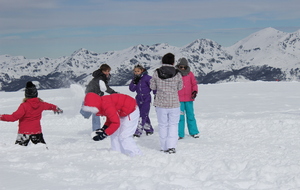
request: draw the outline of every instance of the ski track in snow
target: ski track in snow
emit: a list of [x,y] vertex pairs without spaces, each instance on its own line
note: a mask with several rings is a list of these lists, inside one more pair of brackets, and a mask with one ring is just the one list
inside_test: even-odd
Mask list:
[[[151,107],[150,117],[155,130],[152,136],[143,136],[135,141],[143,152],[143,156],[131,158],[110,150],[110,142],[109,138],[99,142],[92,141],[90,136],[91,130],[91,120],[84,119],[79,113],[84,94],[81,86],[73,85],[69,89],[46,90],[40,90],[39,95],[44,101],[58,105],[65,111],[62,115],[55,115],[50,111],[44,111],[42,121],[43,132],[49,151],[42,145],[30,145],[26,147],[14,145],[17,132],[17,122],[11,123],[0,121],[0,189],[96,189],[161,190],[170,189],[179,190],[183,189],[224,190],[284,190],[300,188],[299,118],[300,110],[300,86],[298,82],[249,82],[247,83],[229,83],[209,85],[199,85],[199,92],[194,105],[198,125],[201,135],[199,139],[191,138],[187,133],[185,138],[179,141],[176,154],[166,154],[159,151],[159,140],[155,108]],[[16,110],[23,98],[25,92],[0,92],[0,114],[11,113]],[[128,87],[112,87],[119,92],[128,94],[134,97],[135,93],[129,92]]]

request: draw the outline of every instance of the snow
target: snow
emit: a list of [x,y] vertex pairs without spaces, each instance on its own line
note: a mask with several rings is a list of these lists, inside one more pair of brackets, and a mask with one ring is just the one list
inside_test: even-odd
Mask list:
[[[183,139],[179,141],[176,154],[166,154],[159,151],[159,145],[156,116],[154,107],[152,107],[150,115],[152,123],[156,131],[152,136],[143,136],[135,141],[143,152],[143,156],[132,158],[110,150],[110,139],[94,143],[91,139],[91,120],[84,119],[79,113],[80,106],[84,95],[82,87],[78,85],[72,85],[69,89],[46,90],[40,90],[39,95],[44,101],[56,104],[65,111],[62,115],[55,115],[50,111],[44,111],[42,122],[44,136],[49,150],[43,145],[30,145],[26,148],[14,144],[17,133],[17,122],[12,123],[0,121],[0,189],[8,189],[12,190],[21,189],[110,189],[151,190],[155,189],[224,190],[284,190],[300,188],[300,140],[299,136],[300,110],[300,87],[298,82],[241,82],[209,85],[199,85],[199,94],[195,102],[195,111],[198,125],[201,135],[199,139],[192,138],[188,135]],[[0,113],[11,113],[17,109],[24,95],[22,91],[17,92],[0,92]],[[112,87],[117,91],[134,96],[136,94],[129,92],[128,87]]]

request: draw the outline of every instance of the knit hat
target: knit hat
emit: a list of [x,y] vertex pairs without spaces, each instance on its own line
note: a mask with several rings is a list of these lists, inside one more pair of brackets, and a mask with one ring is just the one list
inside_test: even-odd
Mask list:
[[25,90],[25,97],[28,98],[34,98],[38,96],[38,92],[35,85],[30,81],[28,82],[27,82]]
[[[188,62],[186,58],[181,58],[178,60],[178,64],[176,66],[177,70],[178,68],[179,70],[183,77],[184,76],[188,75],[189,71],[190,73],[190,68],[188,64]],[[181,66],[182,68],[182,65],[185,69],[184,70],[180,69]]]
[[178,65],[188,66],[188,60],[187,62],[186,58],[181,58],[177,61],[179,62]]
[[174,54],[170,53],[165,54],[162,58],[162,63],[164,64],[168,64],[173,65],[175,61],[175,57]]

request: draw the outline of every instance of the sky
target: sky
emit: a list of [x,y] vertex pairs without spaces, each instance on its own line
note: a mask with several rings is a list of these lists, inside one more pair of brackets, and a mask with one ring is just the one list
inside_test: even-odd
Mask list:
[[182,47],[198,39],[210,39],[225,47],[230,46],[253,33],[268,27],[272,27],[283,32],[297,32],[300,28],[300,21],[299,0],[171,0],[46,0],[0,0],[0,55],[24,56],[28,59],[34,59],[43,57],[56,58],[63,56],[69,56],[75,51],[81,48],[100,53],[125,49],[139,44],[150,45],[161,43],[167,43],[172,46]]

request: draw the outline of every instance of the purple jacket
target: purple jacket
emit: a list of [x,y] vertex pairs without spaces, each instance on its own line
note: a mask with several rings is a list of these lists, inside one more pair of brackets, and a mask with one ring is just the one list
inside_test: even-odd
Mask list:
[[138,84],[133,84],[133,82],[132,80],[129,86],[130,91],[135,92],[137,93],[136,98],[137,101],[142,101],[142,102],[146,101],[150,101],[151,103],[151,97],[150,93],[152,90],[150,88],[150,80],[152,77],[147,74],[147,71],[143,72],[140,80],[139,80]]

